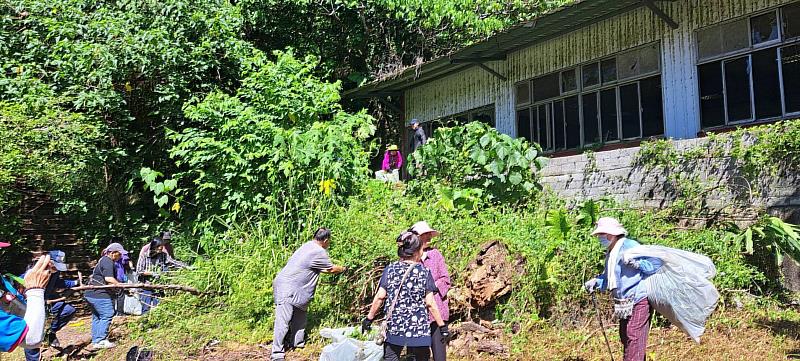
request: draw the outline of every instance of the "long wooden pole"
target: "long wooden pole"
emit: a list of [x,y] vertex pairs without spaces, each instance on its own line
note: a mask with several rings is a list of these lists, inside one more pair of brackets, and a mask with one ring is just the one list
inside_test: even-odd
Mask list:
[[137,288],[153,290],[170,290],[187,292],[196,295],[200,295],[205,293],[198,290],[192,287],[180,285],[165,285],[153,284],[135,283],[137,284],[123,283],[125,284],[101,285],[93,285],[81,286],[70,288],[70,290],[77,291],[93,290],[112,289],[128,289]]

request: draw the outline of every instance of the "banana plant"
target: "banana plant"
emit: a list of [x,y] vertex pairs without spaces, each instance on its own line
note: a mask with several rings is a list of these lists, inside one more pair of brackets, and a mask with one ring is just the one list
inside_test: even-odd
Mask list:
[[754,253],[754,245],[757,241],[766,243],[766,247],[771,248],[775,253],[776,264],[779,265],[783,262],[783,255],[786,254],[796,260],[800,260],[800,226],[785,222],[778,217],[768,216],[759,222],[749,227],[739,234],[739,239],[744,245],[745,253],[751,255]]

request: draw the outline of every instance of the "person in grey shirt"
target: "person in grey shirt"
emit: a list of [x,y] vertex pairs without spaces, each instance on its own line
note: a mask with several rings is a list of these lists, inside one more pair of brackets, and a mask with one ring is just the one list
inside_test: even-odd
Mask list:
[[331,234],[327,228],[319,228],[314,235],[314,239],[302,245],[289,259],[286,264],[273,281],[273,293],[275,302],[274,333],[271,360],[283,360],[288,348],[303,348],[305,340],[305,329],[307,321],[307,308],[314,296],[320,273],[331,273],[336,274],[344,271],[345,267],[333,264],[328,255],[327,250],[329,246]]

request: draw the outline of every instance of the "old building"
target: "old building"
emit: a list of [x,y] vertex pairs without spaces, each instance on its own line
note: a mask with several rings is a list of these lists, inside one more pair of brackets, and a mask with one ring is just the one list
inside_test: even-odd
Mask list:
[[[800,2],[785,0],[583,0],[553,11],[441,58],[409,69],[392,77],[351,90],[347,96],[401,99],[404,120],[418,118],[430,133],[438,125],[477,120],[489,123],[505,134],[538,142],[554,159],[544,172],[544,182],[566,196],[611,196],[657,206],[669,198],[652,191],[660,181],[639,178],[629,161],[642,138],[673,138],[681,147],[695,144],[706,132],[800,117]],[[777,184],[783,193],[763,196],[763,206],[800,205],[795,183]],[[600,176],[586,174],[584,167],[596,158]],[[597,152],[592,160],[581,152],[589,149]]]

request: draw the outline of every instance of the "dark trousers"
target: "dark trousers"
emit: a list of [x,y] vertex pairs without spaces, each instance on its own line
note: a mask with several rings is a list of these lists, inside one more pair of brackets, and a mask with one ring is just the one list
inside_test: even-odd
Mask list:
[[446,345],[447,347],[446,341],[442,335],[438,325],[434,321],[431,325],[431,352],[433,361],[445,361],[447,356]]
[[157,292],[153,290],[148,290],[142,289],[139,294],[140,294],[140,301],[142,304],[142,312],[143,314],[147,312],[152,308],[158,306],[160,299],[161,293]]
[[[430,347],[407,347],[407,356],[406,361],[430,361]],[[384,343],[384,361],[401,361],[400,356],[404,347],[388,343]]]
[[624,348],[624,352],[623,361],[644,361],[646,357],[647,340],[650,326],[650,321],[654,311],[650,306],[647,297],[635,304],[631,316],[625,320],[620,320],[620,328],[619,330],[620,338]]

